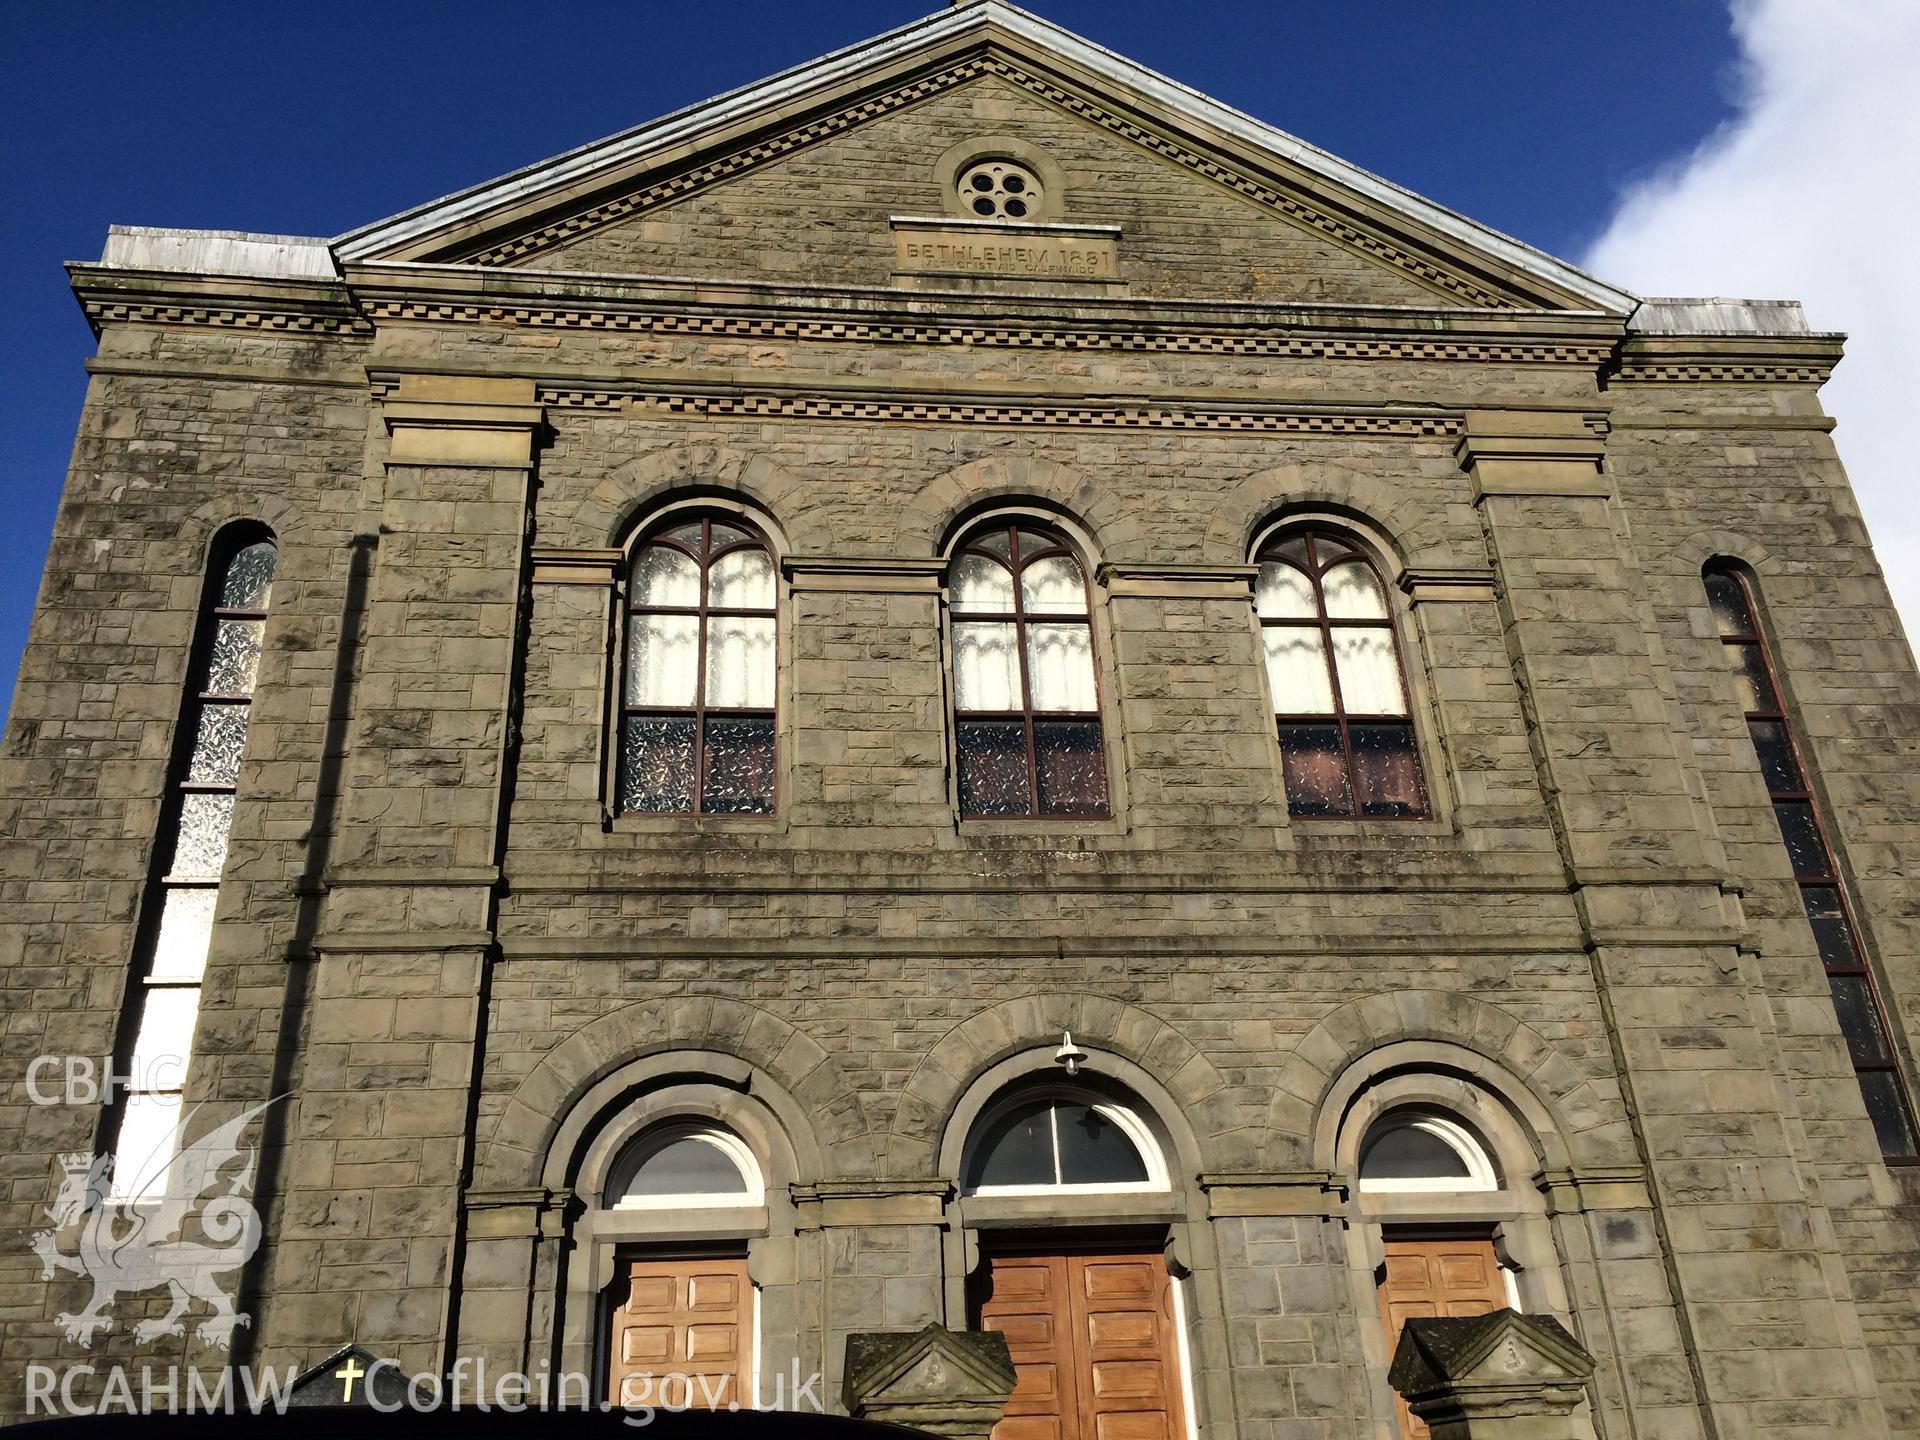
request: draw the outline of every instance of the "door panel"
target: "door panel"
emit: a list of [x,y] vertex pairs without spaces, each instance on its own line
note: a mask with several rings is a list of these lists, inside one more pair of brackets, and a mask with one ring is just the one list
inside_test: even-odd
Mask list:
[[[1379,1292],[1390,1360],[1407,1318],[1470,1317],[1506,1307],[1509,1299],[1490,1238],[1438,1239],[1409,1237],[1386,1239],[1385,1278]],[[1408,1440],[1426,1440],[1431,1431],[1395,1396],[1401,1434]]]
[[1019,1381],[993,1440],[1181,1440],[1185,1433],[1176,1333],[1172,1317],[1172,1281],[1161,1254],[1081,1254],[1000,1256],[989,1259],[988,1296],[979,1309],[978,1326],[1006,1336]]
[[629,1261],[611,1313],[608,1395],[617,1402],[724,1409],[731,1403],[750,1404],[746,1388],[751,1373],[751,1288],[744,1259]]

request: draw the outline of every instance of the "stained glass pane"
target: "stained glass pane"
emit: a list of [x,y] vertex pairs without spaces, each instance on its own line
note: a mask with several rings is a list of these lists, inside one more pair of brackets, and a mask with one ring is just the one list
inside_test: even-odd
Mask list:
[[1017,721],[962,721],[957,726],[958,776],[961,813],[968,816],[1025,815],[1032,812],[1024,725]]
[[621,811],[684,813],[691,811],[694,773],[694,721],[689,717],[628,717],[623,722],[619,798]]
[[701,809],[708,813],[772,813],[774,806],[774,721],[769,717],[740,717],[723,719],[710,717],[705,722],[704,766]]
[[1106,813],[1108,801],[1107,782],[1100,725],[1094,722],[1036,722],[1034,726],[1035,761],[1040,813],[1059,815],[1090,815]]
[[190,760],[187,778],[191,783],[232,784],[236,781],[247,732],[249,706],[244,703],[215,703],[201,705],[195,743]]
[[1256,611],[1262,618],[1277,619],[1289,618],[1302,619],[1318,618],[1311,580],[1305,573],[1290,565],[1270,561],[1261,565],[1256,585]]
[[1149,1178],[1148,1168],[1136,1147],[1119,1124],[1089,1104],[1065,1102],[1056,1104],[1053,1117],[1060,1179],[1063,1184],[1117,1184],[1146,1182]]
[[1404,715],[1407,709],[1391,634],[1383,628],[1334,629],[1331,635],[1343,706],[1349,715]]
[[1878,1063],[1890,1059],[1874,1000],[1865,977],[1857,975],[1829,975],[1828,981],[1842,1032],[1854,1063]]
[[1015,625],[1008,623],[967,622],[954,624],[954,673],[957,710],[976,712],[1012,711],[1023,708]]
[[1796,876],[1805,879],[1826,877],[1830,872],[1830,864],[1816,824],[1812,808],[1808,803],[1795,801],[1775,801],[1774,809]]
[[992,1123],[979,1140],[969,1184],[975,1188],[990,1186],[1050,1186],[1057,1182],[1049,1102],[1039,1101],[1013,1108]]
[[1802,898],[1823,964],[1829,967],[1850,968],[1860,963],[1838,889],[1822,886],[1802,886]]
[[749,539],[747,532],[740,528],[715,520],[710,527],[709,551],[718,551],[726,547]]
[[123,1199],[152,1198],[164,1193],[167,1167],[173,1155],[182,1096],[170,1093],[129,1095],[122,1115],[111,1180],[112,1196]]
[[165,893],[161,919],[148,978],[169,981],[196,981],[204,975],[218,890],[210,888],[170,888]]
[[1263,626],[1262,630],[1268,675],[1276,714],[1331,714],[1334,710],[1331,684],[1320,629],[1303,627]]
[[1086,590],[1080,566],[1068,556],[1055,554],[1026,565],[1021,572],[1022,600],[1026,612],[1037,615],[1083,615],[1087,613]]
[[993,613],[1011,613],[1014,608],[1012,573],[1007,568],[981,555],[968,553],[962,555],[954,565],[951,582],[951,603],[954,610]]
[[709,572],[709,605],[717,609],[769,610],[775,607],[775,586],[773,562],[769,554],[760,548],[734,550],[713,563]]
[[277,561],[276,547],[270,542],[261,541],[247,546],[237,552],[229,563],[222,582],[219,608],[242,610],[264,610],[268,608]]
[[1028,676],[1032,691],[1032,708],[1038,711],[1061,712],[1093,712],[1098,706],[1089,627],[1084,624],[1030,624],[1027,628]]
[[1344,816],[1353,813],[1348,790],[1346,765],[1337,726],[1281,726],[1279,733],[1283,759],[1283,772],[1290,814],[1300,816]]
[[1710,573],[1705,578],[1705,586],[1718,634],[1727,636],[1756,633],[1753,619],[1741,585],[1733,576],[1722,573]]
[[1386,619],[1388,614],[1385,596],[1378,579],[1371,567],[1363,560],[1353,560],[1334,566],[1322,576],[1322,586],[1328,614],[1331,618],[1351,619]]
[[698,653],[699,618],[693,615],[650,614],[633,616],[629,624],[626,704],[668,707],[690,707],[695,703]]
[[1742,710],[1747,712],[1764,711],[1777,711],[1779,707],[1767,670],[1762,649],[1755,645],[1729,645],[1724,647],[1733,670]]
[[193,793],[183,796],[178,831],[170,871],[173,876],[184,879],[217,879],[222,871],[227,849],[234,799],[233,794],[213,793]]
[[209,693],[228,695],[250,695],[255,684],[265,622],[258,620],[221,619],[216,622],[204,690]]
[[1897,1073],[1891,1070],[1857,1071],[1857,1076],[1869,1116],[1875,1128],[1882,1154],[1891,1159],[1914,1159],[1920,1152],[1912,1123],[1905,1106]]
[[639,606],[693,608],[698,606],[700,595],[700,571],[698,563],[683,551],[665,545],[649,545],[640,551],[635,560],[630,590],[630,605]]
[[131,1059],[131,1073],[135,1089],[182,1089],[192,1049],[200,992],[198,986],[152,987],[144,992],[139,1024]]
[[706,704],[711,707],[732,708],[771,708],[774,703],[775,656],[775,623],[773,619],[719,614],[708,617]]
[[1767,788],[1772,792],[1797,792],[1805,789],[1786,725],[1777,721],[1749,721],[1749,729]]
[[664,1138],[644,1139],[615,1167],[609,1189],[613,1202],[659,1197],[699,1195],[736,1195],[744,1202],[750,1194],[748,1182],[734,1161],[721,1147],[697,1136],[682,1134]]
[[1420,771],[1410,725],[1354,725],[1349,730],[1353,753],[1353,788],[1355,800],[1362,815],[1407,817],[1425,813]]
[[1424,1180],[1447,1181],[1471,1179],[1473,1173],[1466,1161],[1453,1146],[1431,1131],[1414,1124],[1396,1124],[1368,1139],[1358,1167],[1362,1182],[1381,1180]]

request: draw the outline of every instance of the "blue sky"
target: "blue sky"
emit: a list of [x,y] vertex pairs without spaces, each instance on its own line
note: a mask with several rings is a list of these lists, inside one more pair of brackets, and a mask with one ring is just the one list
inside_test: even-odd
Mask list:
[[[325,7],[184,0],[165,5],[12,0],[0,42],[0,274],[7,288],[0,353],[10,410],[3,450],[9,522],[0,534],[0,693],[10,695],[79,412],[93,340],[66,286],[61,261],[96,258],[111,222],[329,236],[621,129],[913,19],[938,0],[700,0],[679,4],[336,3]],[[1725,8],[1712,0],[1619,0],[1607,6],[1527,0],[1369,0],[1227,0],[1172,6],[1137,0],[1033,0],[1041,15],[1501,230],[1576,261],[1599,238],[1628,190],[1691,154],[1737,113],[1740,53]]]

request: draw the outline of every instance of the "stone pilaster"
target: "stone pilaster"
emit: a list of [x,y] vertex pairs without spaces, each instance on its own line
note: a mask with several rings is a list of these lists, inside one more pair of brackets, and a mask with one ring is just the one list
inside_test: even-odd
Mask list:
[[[1634,1282],[1663,1284],[1676,1301],[1678,1355],[1651,1352],[1627,1358],[1636,1411],[1697,1410],[1707,1434],[1885,1434],[1886,1421],[1847,1335],[1858,1334],[1849,1299],[1829,1287],[1819,1260],[1815,1206],[1794,1155],[1759,1007],[1737,960],[1744,921],[1716,863],[1717,849],[1696,807],[1658,656],[1649,642],[1636,571],[1620,533],[1602,439],[1578,413],[1472,412],[1458,453],[1470,476],[1497,576],[1503,627],[1525,705],[1535,762],[1574,897],[1624,1096],[1654,1197],[1661,1278],[1626,1260],[1602,1268],[1602,1288],[1630,1293]],[[1764,1368],[1749,1363],[1756,1325],[1781,1349]]]
[[298,1083],[281,1271],[271,1292],[273,1344],[320,1351],[352,1340],[413,1370],[441,1366],[454,1334],[462,1174],[469,1160],[471,1090],[485,1014],[501,814],[508,765],[520,598],[525,578],[533,436],[542,416],[527,382],[410,376],[384,408],[390,439],[377,498],[379,535],[347,769],[348,793],[318,937],[307,1055]]

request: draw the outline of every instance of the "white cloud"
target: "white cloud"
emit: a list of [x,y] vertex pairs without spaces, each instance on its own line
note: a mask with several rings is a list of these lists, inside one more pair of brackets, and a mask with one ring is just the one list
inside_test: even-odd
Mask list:
[[1821,397],[1839,424],[1835,437],[1912,641],[1920,642],[1920,460],[1911,418],[1920,403],[1920,36],[1920,4],[1908,0],[1732,0],[1733,26],[1744,60],[1737,117],[1676,165],[1629,190],[1584,263],[1597,274],[1642,294],[1801,299],[1814,328],[1849,332],[1848,354]]

